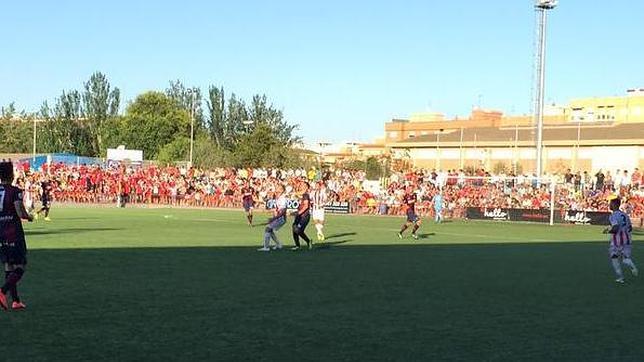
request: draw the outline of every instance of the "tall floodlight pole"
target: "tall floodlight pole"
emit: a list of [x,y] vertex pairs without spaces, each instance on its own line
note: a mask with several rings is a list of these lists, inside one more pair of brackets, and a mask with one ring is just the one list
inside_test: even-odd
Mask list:
[[543,173],[543,118],[545,86],[545,66],[546,44],[546,35],[547,11],[555,8],[557,4],[557,0],[536,0],[535,7],[538,14],[538,45],[536,65],[537,80],[535,104],[535,116],[537,123],[537,147],[536,151],[537,165],[537,176],[541,177]]
[[193,159],[194,137],[194,110],[196,101],[195,99],[197,95],[196,90],[195,92],[192,88],[187,90],[189,97],[190,95],[190,107],[191,129],[190,143],[189,164],[189,168],[192,168],[193,164]]
[[37,149],[36,147],[37,135],[36,130],[37,132],[37,121],[36,117],[34,117],[33,124],[33,146],[32,153],[34,161],[35,161],[36,153]]

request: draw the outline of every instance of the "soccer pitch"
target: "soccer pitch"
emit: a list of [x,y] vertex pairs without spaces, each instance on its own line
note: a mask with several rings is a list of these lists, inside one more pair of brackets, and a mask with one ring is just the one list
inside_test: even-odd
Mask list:
[[[328,240],[311,251],[258,253],[264,227],[248,228],[241,211],[144,209],[54,208],[51,221],[26,225],[30,264],[19,288],[28,310],[1,312],[3,361],[61,360],[269,360],[273,361],[340,360],[637,360],[643,360],[644,282],[628,276],[626,285],[616,285],[607,255],[607,242],[599,227],[455,221],[437,225],[427,219],[419,232],[421,240],[398,239],[396,235],[403,218],[364,216],[330,216],[325,230]],[[635,232],[634,261],[644,267],[643,234]],[[290,222],[278,233],[284,244],[291,247]],[[315,236],[314,227],[309,227],[308,236]],[[256,215],[256,223],[267,219]]]

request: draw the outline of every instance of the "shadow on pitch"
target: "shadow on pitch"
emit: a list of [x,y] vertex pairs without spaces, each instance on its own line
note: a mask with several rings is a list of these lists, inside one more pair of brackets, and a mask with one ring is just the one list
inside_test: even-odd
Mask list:
[[355,232],[348,232],[346,233],[339,233],[335,234],[325,237],[325,240],[339,238],[347,236],[354,236],[358,234]]
[[336,246],[350,242],[353,239],[342,239],[344,240],[340,240],[328,242],[324,242],[318,243],[315,248],[315,249],[319,249],[323,250],[326,249],[330,249]]
[[34,230],[25,230],[25,233],[27,236],[44,235],[69,234],[70,233],[85,233],[105,231],[111,231],[124,230],[120,228],[108,228],[102,227],[104,228],[76,228],[56,229]]
[[423,233],[418,235],[419,239],[426,239],[430,237],[431,236],[433,236],[437,234],[433,232],[430,233]]

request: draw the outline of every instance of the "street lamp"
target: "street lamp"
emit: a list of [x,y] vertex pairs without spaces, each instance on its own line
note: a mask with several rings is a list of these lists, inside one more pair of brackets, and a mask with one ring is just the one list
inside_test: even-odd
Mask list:
[[436,134],[437,138],[436,147],[437,154],[437,158],[436,169],[439,170],[440,170],[440,163],[441,159],[440,154],[440,135],[442,131],[443,133],[443,129],[439,129]]
[[535,114],[537,121],[537,176],[541,177],[543,170],[543,119],[545,83],[545,66],[546,44],[546,31],[547,11],[555,8],[558,2],[557,0],[536,0],[535,9],[538,14],[538,47],[536,63],[537,71],[537,81],[535,105]]
[[190,145],[189,164],[189,168],[192,168],[193,164],[193,160],[194,138],[194,111],[196,100],[197,95],[197,91],[191,88],[187,90],[187,92],[190,98],[190,108],[191,126]]
[[37,117],[34,117],[33,122],[33,147],[32,151],[33,157],[33,162],[35,162],[37,147],[36,149],[37,133]]

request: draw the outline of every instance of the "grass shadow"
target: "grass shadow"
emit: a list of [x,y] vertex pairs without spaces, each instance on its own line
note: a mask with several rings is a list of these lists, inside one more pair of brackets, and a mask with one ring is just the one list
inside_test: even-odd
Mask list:
[[29,236],[42,235],[69,234],[72,233],[87,233],[105,231],[111,231],[124,230],[120,228],[101,227],[103,228],[78,228],[56,229],[32,230],[25,230],[25,235]]
[[433,232],[429,232],[431,233],[423,233],[418,235],[419,239],[426,239],[430,236],[433,236],[437,234]]
[[340,240],[329,242],[324,242],[318,243],[316,249],[329,249],[334,247],[338,245],[344,244],[349,242],[353,240],[351,239],[343,239],[345,240]]
[[345,233],[339,233],[335,234],[325,237],[325,240],[339,238],[347,236],[354,236],[358,234],[355,232],[347,232]]

